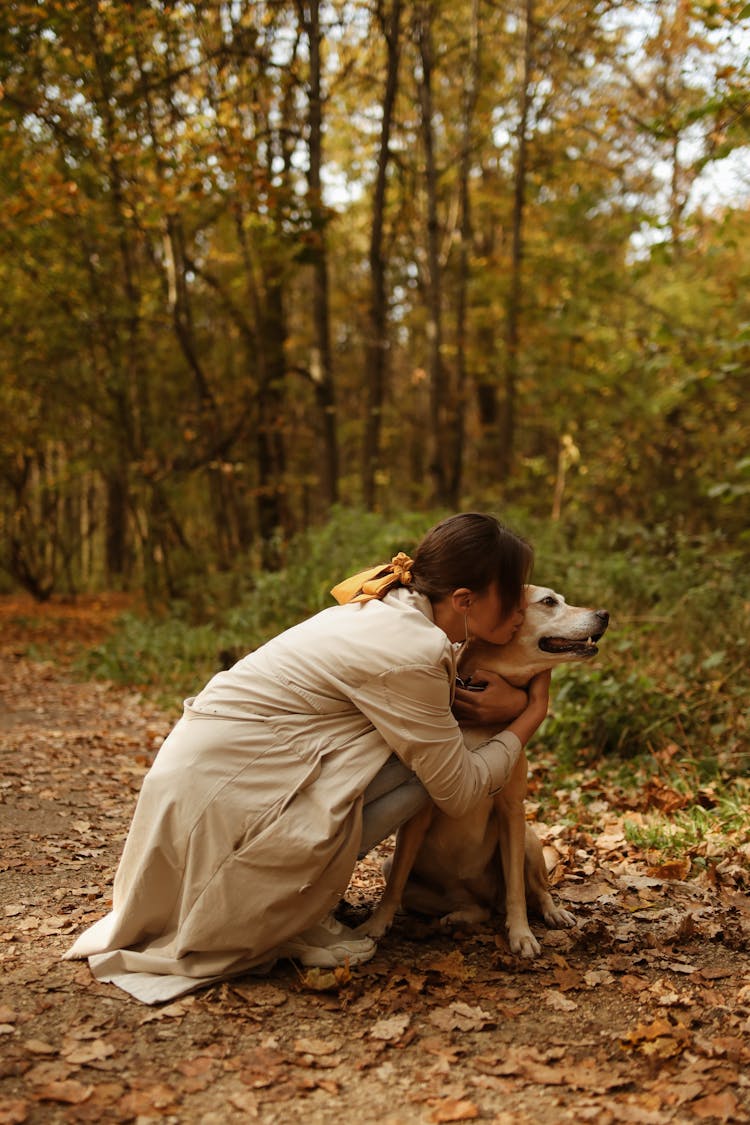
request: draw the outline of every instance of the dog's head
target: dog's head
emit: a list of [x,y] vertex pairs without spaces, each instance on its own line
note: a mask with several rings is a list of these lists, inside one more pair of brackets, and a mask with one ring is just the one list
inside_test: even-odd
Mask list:
[[528,585],[524,620],[512,640],[506,645],[498,646],[479,641],[470,641],[462,654],[459,664],[460,673],[464,678],[475,670],[484,668],[496,672],[518,686],[524,685],[537,673],[562,663],[590,659],[598,653],[597,643],[609,625],[608,611],[567,605],[564,598],[551,588]]

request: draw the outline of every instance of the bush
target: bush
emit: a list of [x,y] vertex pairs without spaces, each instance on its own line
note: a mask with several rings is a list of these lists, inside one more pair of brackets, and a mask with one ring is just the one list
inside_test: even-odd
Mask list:
[[284,569],[274,572],[254,572],[240,563],[236,574],[211,576],[204,583],[200,599],[187,599],[171,604],[169,616],[147,618],[124,614],[110,639],[83,654],[77,663],[79,673],[150,688],[162,703],[196,693],[215,672],[263,644],[267,639],[332,603],[330,588],[345,576],[391,558],[400,550],[411,551],[429,525],[441,517],[437,512],[432,520],[423,514],[408,514],[388,520],[355,510],[335,509],[328,524],[305,532],[287,545]]
[[[723,770],[738,777],[750,766],[747,721],[747,637],[750,632],[750,568],[738,552],[729,550],[720,538],[683,541],[658,529],[618,528],[588,535],[577,545],[564,527],[525,520],[514,512],[506,513],[507,522],[536,543],[536,581],[556,587],[571,603],[606,607],[612,619],[595,666],[561,668],[553,678],[553,708],[538,740],[565,767],[603,757],[628,762],[672,745],[683,759],[697,762],[700,777],[710,777]],[[85,655],[79,666],[84,673],[144,686],[173,703],[197,691],[218,668],[264,643],[268,638],[331,603],[329,588],[343,577],[415,546],[423,531],[441,516],[408,513],[388,519],[354,510],[335,509],[328,524],[308,531],[287,545],[284,569],[271,573],[254,573],[245,560],[234,574],[206,581],[200,611],[190,602],[178,603],[164,619],[123,616],[114,636]]]

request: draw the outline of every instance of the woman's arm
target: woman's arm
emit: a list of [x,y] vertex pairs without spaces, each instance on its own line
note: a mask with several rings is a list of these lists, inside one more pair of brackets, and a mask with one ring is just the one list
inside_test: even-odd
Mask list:
[[480,689],[456,688],[453,706],[453,713],[462,724],[487,726],[499,730],[509,722],[519,717],[526,708],[529,701],[526,690],[515,687],[497,673],[487,670],[477,669],[472,675],[472,681],[485,686]]
[[474,750],[468,749],[449,703],[451,667],[412,666],[383,674],[360,686],[353,698],[359,709],[365,713],[386,742],[421,780],[434,802],[450,816],[460,816],[474,807],[481,798],[502,788],[512,771],[523,743],[529,739],[545,716],[549,676],[531,684],[526,709],[509,727]]

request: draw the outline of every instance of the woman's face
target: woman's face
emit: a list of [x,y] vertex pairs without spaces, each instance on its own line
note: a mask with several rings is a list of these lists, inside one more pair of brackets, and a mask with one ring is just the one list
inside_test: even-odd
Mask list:
[[469,638],[477,638],[496,645],[508,644],[524,620],[525,594],[522,598],[522,602],[503,620],[504,608],[497,587],[494,583],[482,594],[471,594],[470,605],[465,609],[467,630]]

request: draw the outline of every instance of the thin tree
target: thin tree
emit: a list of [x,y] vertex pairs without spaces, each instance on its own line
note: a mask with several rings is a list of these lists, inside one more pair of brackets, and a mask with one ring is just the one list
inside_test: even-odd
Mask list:
[[312,258],[312,301],[314,341],[310,373],[321,418],[323,437],[323,490],[329,504],[336,504],[339,494],[339,476],[335,387],[330,336],[329,279],[327,244],[327,213],[323,202],[321,174],[323,161],[323,99],[321,73],[321,47],[320,0],[307,0],[299,5],[300,22],[308,39],[309,59],[308,107],[308,190],[312,241],[309,252]]
[[377,6],[378,25],[386,43],[386,77],[381,110],[381,122],[368,257],[370,274],[369,334],[366,349],[366,382],[367,404],[363,442],[362,489],[364,505],[369,509],[374,508],[376,497],[376,473],[379,457],[383,407],[388,369],[388,300],[386,288],[386,265],[383,248],[387,177],[391,156],[390,141],[399,76],[402,0],[393,0],[388,13],[380,0]]
[[522,299],[522,272],[524,252],[524,229],[527,177],[528,127],[532,101],[532,80],[534,16],[533,0],[524,0],[524,31],[520,93],[520,111],[518,120],[511,230],[511,256],[509,289],[506,310],[504,390],[504,406],[500,437],[499,462],[500,479],[505,480],[510,476],[513,469],[516,434],[516,411]]

